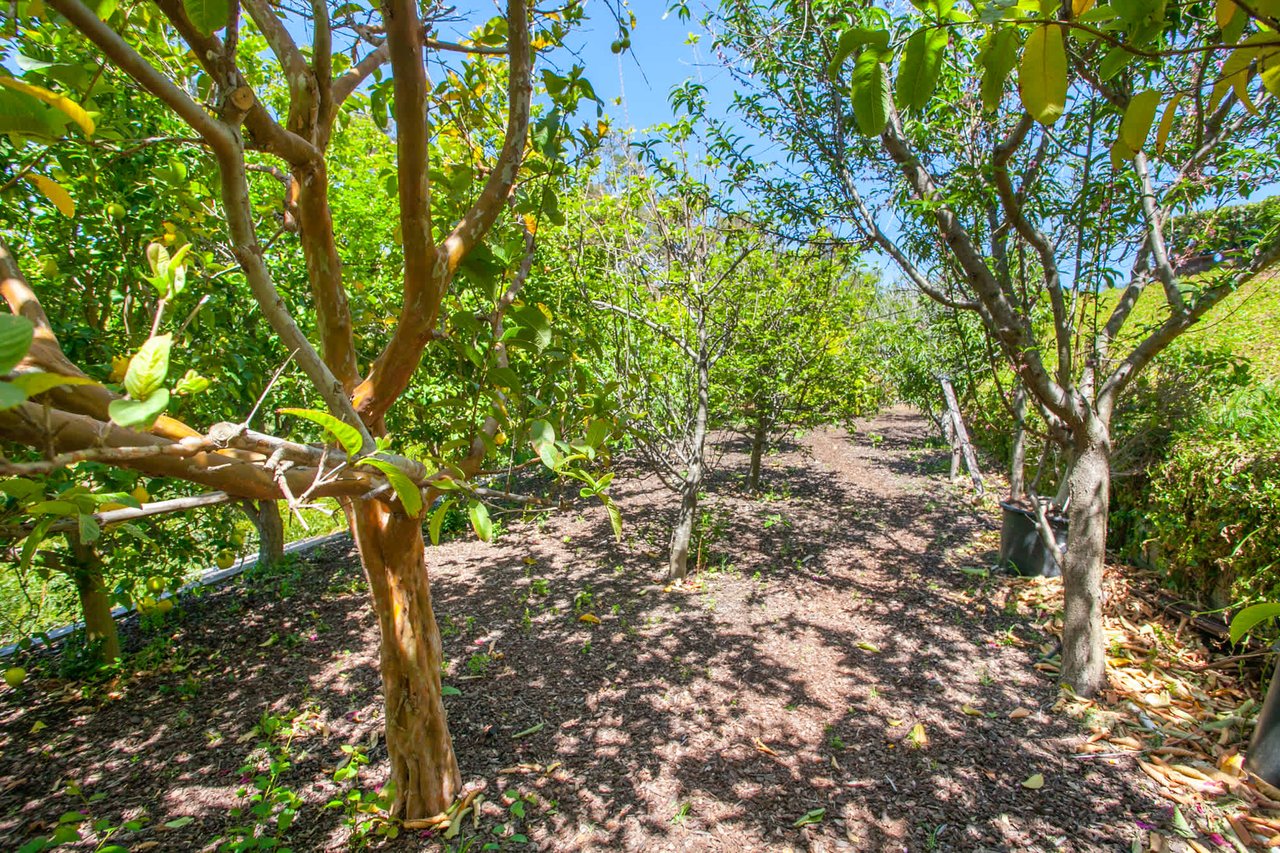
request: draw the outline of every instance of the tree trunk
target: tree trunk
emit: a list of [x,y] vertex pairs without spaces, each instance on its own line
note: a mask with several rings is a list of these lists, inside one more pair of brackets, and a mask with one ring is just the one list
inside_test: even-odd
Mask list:
[[709,376],[711,360],[707,347],[707,337],[701,317],[698,328],[698,341],[699,345],[696,378],[696,400],[690,448],[690,461],[681,492],[681,510],[672,536],[669,561],[668,580],[672,581],[686,578],[689,547],[696,518],[698,497],[705,471],[705,452],[709,399]]
[[1094,415],[1076,430],[1072,466],[1069,473],[1070,493],[1068,547],[1063,571],[1065,604],[1061,682],[1086,698],[1092,696],[1106,685],[1104,636],[1102,621],[1102,582],[1109,508],[1110,456],[1109,425]]
[[671,537],[668,575],[667,580],[672,581],[682,579],[688,574],[688,558],[693,529],[696,518],[698,501],[698,487],[686,479],[681,492],[681,506],[679,515]]
[[121,649],[117,625],[113,615],[108,591],[103,577],[101,558],[92,544],[83,544],[77,533],[69,532],[67,536],[73,551],[75,563],[70,573],[77,590],[85,626],[85,640],[90,646],[97,644],[99,663],[109,663],[121,657]]
[[381,633],[380,659],[385,705],[385,734],[395,791],[394,813],[405,819],[422,819],[444,812],[461,790],[461,777],[448,728],[441,692],[441,639],[432,608],[421,523],[378,502],[355,500],[346,508],[367,577]]
[[757,418],[753,435],[751,451],[749,474],[747,486],[749,492],[755,493],[759,488],[762,464],[762,456],[767,444],[768,436],[767,421],[764,415],[760,414]]
[[1010,459],[1010,500],[1015,502],[1022,499],[1025,487],[1026,444],[1025,421],[1027,402],[1025,389],[1019,384],[1014,397],[1013,407],[1015,422]]
[[263,568],[272,566],[282,560],[284,555],[284,528],[278,500],[263,500],[256,503],[250,514],[259,536],[258,566]]

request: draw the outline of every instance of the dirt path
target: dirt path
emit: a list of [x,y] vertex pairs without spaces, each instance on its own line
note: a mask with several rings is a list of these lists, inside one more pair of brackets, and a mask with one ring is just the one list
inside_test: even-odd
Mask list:
[[[655,481],[619,480],[616,492],[628,526],[624,545],[613,544],[604,514],[595,507],[536,523],[513,523],[495,546],[459,540],[432,550],[433,590],[445,638],[450,724],[465,778],[486,785],[478,829],[469,815],[448,849],[519,848],[517,835],[552,850],[1061,850],[1128,849],[1136,820],[1151,818],[1161,808],[1135,771],[1073,755],[1083,736],[1078,724],[1049,711],[1057,696],[1052,682],[1034,668],[1044,638],[1009,596],[1009,583],[962,572],[990,557],[992,513],[975,511],[938,476],[942,454],[922,448],[924,422],[908,412],[891,410],[851,436],[833,430],[810,435],[766,459],[766,494],[758,501],[740,496],[747,458],[731,446],[712,485],[700,582],[681,592],[657,586],[672,501]],[[147,827],[118,836],[135,849],[200,850],[228,833],[239,787],[252,783],[263,714],[293,719],[289,769],[279,780],[304,803],[287,840],[295,850],[343,849],[351,840],[343,809],[320,810],[345,789],[331,778],[343,744],[364,744],[371,760],[360,782],[369,791],[385,776],[374,623],[363,603],[362,581],[351,553],[339,547],[307,567],[187,604],[182,620],[142,640],[157,648],[150,673],[87,691],[50,680],[0,695],[0,847],[46,831],[69,809],[118,821],[145,814]],[[439,840],[415,835],[394,841],[393,849],[435,849]]]

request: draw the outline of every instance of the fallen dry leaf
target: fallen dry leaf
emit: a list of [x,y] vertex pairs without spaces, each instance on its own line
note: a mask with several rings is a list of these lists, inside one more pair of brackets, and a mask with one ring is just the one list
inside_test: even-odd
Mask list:
[[753,743],[757,751],[773,756],[777,756],[777,753],[773,750],[758,737],[753,740]]
[[1044,778],[1042,774],[1036,773],[1029,777],[1021,783],[1022,787],[1032,790],[1037,790],[1043,787],[1045,782]]
[[1018,707],[1009,713],[1009,718],[1015,720],[1022,719],[1031,715],[1032,711],[1026,708]]

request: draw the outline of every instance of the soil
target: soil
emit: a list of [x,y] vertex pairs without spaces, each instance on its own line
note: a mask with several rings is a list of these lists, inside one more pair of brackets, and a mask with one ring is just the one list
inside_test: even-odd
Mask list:
[[[764,494],[745,496],[746,444],[728,439],[706,503],[698,576],[678,589],[663,585],[665,535],[678,501],[656,481],[619,476],[613,490],[625,518],[625,541],[615,544],[604,510],[595,504],[537,520],[507,516],[505,533],[492,545],[460,538],[429,550],[433,594],[444,637],[449,720],[464,779],[483,789],[478,819],[468,813],[453,838],[408,831],[393,841],[353,835],[347,808],[323,808],[354,784],[332,779],[346,744],[369,756],[355,785],[370,795],[386,777],[375,621],[368,608],[358,561],[349,544],[333,545],[289,566],[186,601],[161,625],[128,634],[133,653],[125,677],[88,684],[34,676],[18,690],[0,688],[0,849],[51,833],[64,813],[76,811],[112,825],[141,818],[142,829],[119,829],[110,840],[134,851],[218,850],[249,818],[233,816],[267,766],[263,742],[288,759],[277,786],[299,797],[298,815],[283,838],[294,851],[340,850],[366,843],[384,849],[519,849],[570,850],[1128,850],[1137,825],[1160,822],[1164,804],[1130,759],[1079,760],[1082,724],[1056,711],[1057,687],[1036,664],[1054,650],[1038,616],[1007,605],[1013,579],[983,576],[997,545],[998,509],[946,481],[947,455],[926,443],[926,422],[911,412],[893,409],[850,433],[826,429],[786,444],[766,458]],[[99,843],[108,830],[84,824],[83,836]]]

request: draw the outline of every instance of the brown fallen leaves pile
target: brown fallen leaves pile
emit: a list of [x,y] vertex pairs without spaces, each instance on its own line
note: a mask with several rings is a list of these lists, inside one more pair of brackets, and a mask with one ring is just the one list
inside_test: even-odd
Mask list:
[[[1158,826],[1139,820],[1133,851],[1195,850],[1202,851],[1280,849],[1280,791],[1243,769],[1243,757],[1260,703],[1257,658],[1241,665],[1211,654],[1188,617],[1170,616],[1154,602],[1154,580],[1129,570],[1108,572],[1106,618],[1110,688],[1092,702],[1064,692],[1055,709],[1080,719],[1090,733],[1078,749],[1075,759],[1120,764],[1135,762],[1171,807]],[[1061,638],[1061,581],[1036,578],[1009,581],[1006,608],[1036,619],[1043,632]],[[1035,666],[1049,677],[1057,676],[1059,659],[1055,642],[1041,647],[1042,660]]]

